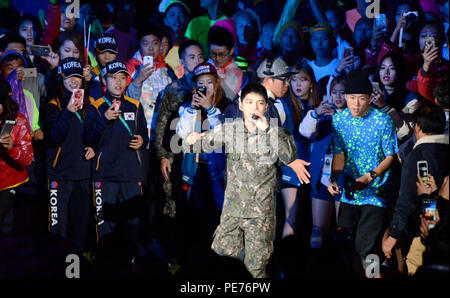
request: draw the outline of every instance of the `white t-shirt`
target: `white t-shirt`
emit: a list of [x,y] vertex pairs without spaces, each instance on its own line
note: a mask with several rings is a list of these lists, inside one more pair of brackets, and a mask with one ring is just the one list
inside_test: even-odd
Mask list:
[[313,61],[309,61],[309,59],[307,62],[312,68],[314,72],[316,79],[317,82],[322,78],[328,75],[330,75],[334,73],[336,68],[337,67],[339,63],[339,59],[335,58],[327,65],[323,66],[316,66],[314,60]]

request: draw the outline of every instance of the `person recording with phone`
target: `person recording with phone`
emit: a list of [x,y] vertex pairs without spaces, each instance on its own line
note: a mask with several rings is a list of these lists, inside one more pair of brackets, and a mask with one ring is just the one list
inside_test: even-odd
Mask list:
[[[98,241],[108,234],[112,233],[119,222],[126,226],[127,232],[132,245],[136,247],[138,239],[138,229],[140,212],[142,208],[142,197],[143,165],[139,149],[145,148],[148,143],[148,135],[147,124],[142,106],[139,101],[124,95],[129,74],[123,62],[113,61],[106,64],[102,72],[102,80],[107,90],[105,95],[89,105],[84,123],[86,144],[96,149],[94,161],[92,165],[97,221]],[[124,208],[123,204],[130,205],[130,209]]]
[[21,17],[17,27],[17,34],[24,38],[26,42],[26,48],[28,55],[28,61],[30,65],[37,66],[40,62],[40,56],[34,55],[31,51],[31,46],[39,44],[42,34],[42,27],[39,20],[36,16],[28,14]]
[[[329,230],[332,219],[333,208],[335,208],[336,220],[338,219],[340,194],[333,196],[327,191],[331,171],[332,153],[332,117],[335,113],[342,112],[346,107],[346,102],[344,97],[346,80],[346,76],[338,76],[333,79],[330,86],[330,94],[324,95],[323,100],[317,108],[309,111],[300,124],[299,131],[302,136],[311,140],[314,150],[311,151],[311,164],[310,168],[311,178],[311,185],[312,217],[313,225],[310,244],[312,248],[321,248],[323,237]],[[338,184],[342,186],[342,180]]]
[[4,79],[10,82],[13,87],[13,98],[19,105],[19,110],[28,118],[32,131],[32,136],[34,141],[39,141],[43,139],[43,133],[39,123],[40,102],[45,98],[47,93],[45,88],[43,75],[36,73],[32,76],[27,75],[27,71],[29,66],[27,61],[25,48],[26,44],[23,38],[14,34],[9,34],[0,39],[0,51],[2,54],[0,57],[0,72]]
[[[423,22],[423,15],[422,10],[419,4],[410,2],[406,3],[402,1],[393,12],[387,15],[387,24],[382,27],[374,27],[372,37],[371,46],[366,48],[365,52],[367,64],[374,66],[379,65],[383,57],[390,53],[394,52],[402,57],[405,62],[407,75],[405,79],[410,80],[413,75],[418,71],[418,59],[420,58],[418,46],[418,38],[420,26]],[[389,28],[389,34],[387,37],[383,29]],[[399,41],[402,43],[403,47],[399,47]]]
[[91,161],[95,154],[93,148],[85,144],[83,124],[89,104],[94,101],[89,95],[86,82],[83,76],[83,70],[80,60],[76,58],[70,57],[62,60],[58,70],[59,76],[57,91],[57,97],[49,101],[46,111],[45,128],[48,136],[47,161],[47,169],[49,205],[49,230],[57,234],[72,240],[80,250],[84,251],[89,226],[90,202],[91,204],[90,193]]
[[[210,238],[219,222],[220,212],[222,208],[224,197],[224,176],[226,157],[224,153],[210,152],[212,153],[199,153],[184,152],[183,161],[184,167],[182,167],[183,181],[185,186],[186,196],[193,218],[199,219],[197,223],[208,227],[208,233],[205,237]],[[205,128],[212,129],[225,121],[222,111],[232,102],[226,97],[221,85],[221,81],[214,66],[211,63],[205,62],[196,66],[193,71],[193,77],[195,89],[192,96],[192,100],[179,108],[180,119],[177,125],[177,132],[180,137],[184,138],[192,132],[202,133]],[[205,126],[205,121],[207,121],[207,126]]]
[[[14,204],[15,189],[20,185],[28,181],[29,177],[27,167],[31,164],[33,157],[33,151],[31,133],[27,120],[23,114],[19,112],[18,105],[11,97],[12,90],[8,82],[0,77],[0,132],[2,132],[0,136],[0,233],[6,233],[12,230],[11,222],[6,223],[5,220],[12,212]],[[7,133],[4,130],[7,120],[15,122],[13,129],[9,128]]]
[[[412,152],[407,155],[403,163],[402,168],[399,196],[395,206],[393,215],[390,223],[389,236],[383,240],[382,248],[384,253],[387,258],[391,258],[392,254],[392,249],[398,244],[401,250],[403,259],[407,255],[413,238],[419,235],[420,229],[420,217],[421,203],[418,198],[416,185],[419,169],[424,168],[424,172],[432,174],[437,185],[441,185],[444,179],[449,173],[449,169],[448,165],[449,159],[449,142],[448,135],[444,135],[446,119],[443,109],[435,104],[424,102],[419,109],[413,113],[414,127],[414,133],[417,139]],[[399,262],[404,262],[404,260],[396,260]]]
[[[0,60],[3,60],[2,74],[11,84],[13,91],[12,97],[19,105],[19,111],[25,115],[28,119],[31,127],[31,131],[34,158],[28,169],[29,179],[28,183],[23,187],[26,191],[28,197],[33,198],[37,196],[46,196],[47,188],[45,168],[46,168],[45,159],[46,154],[45,137],[43,131],[42,111],[46,104],[47,100],[47,91],[45,83],[45,77],[42,73],[38,71],[39,67],[32,64],[27,48],[27,44],[24,38],[15,34],[6,34],[0,41],[0,51],[4,51]],[[34,199],[29,201],[35,202]]]
[[413,133],[413,130],[409,124],[409,115],[405,115],[402,111],[405,106],[416,95],[405,89],[404,68],[403,62],[400,57],[393,53],[388,53],[382,60],[377,69],[373,83],[373,96],[372,105],[391,116],[396,126],[398,140],[401,144],[408,139]]
[[445,32],[441,23],[435,21],[426,23],[425,24],[420,32],[419,39],[419,45],[422,53],[423,63],[422,68],[417,73],[417,78],[410,83],[409,89],[414,92],[418,92],[422,96],[428,100],[433,102],[435,98],[433,95],[433,91],[435,87],[443,78],[443,77],[449,73],[449,66],[448,61],[442,58],[442,47],[444,46],[445,38]]

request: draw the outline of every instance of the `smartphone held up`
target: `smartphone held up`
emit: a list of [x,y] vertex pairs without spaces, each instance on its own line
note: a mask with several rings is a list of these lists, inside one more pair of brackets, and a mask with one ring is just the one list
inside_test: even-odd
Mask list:
[[428,169],[428,165],[426,160],[421,160],[417,162],[417,169],[419,176],[422,180],[423,182],[427,181],[429,172]]
[[153,57],[151,56],[144,56],[143,59],[143,64],[146,65],[148,64],[153,65]]
[[79,104],[80,102],[80,109],[84,108],[83,107],[84,91],[84,89],[74,89],[72,93],[71,100],[73,105],[74,104]]
[[38,56],[49,56],[51,51],[51,50],[50,46],[32,45],[29,47],[31,55]]
[[6,120],[4,125],[0,133],[0,137],[4,136],[5,135],[11,135],[12,132],[16,121],[12,120]]
[[119,110],[121,105],[121,101],[119,100],[113,100],[112,103],[113,108],[116,112],[117,111]]
[[386,14],[377,14],[375,18],[375,26],[378,27],[384,28],[383,31],[383,32],[387,32],[387,19]]
[[354,51],[353,47],[345,47],[343,55],[344,58],[348,58],[346,57],[352,56],[354,55]]
[[200,93],[204,95],[205,97],[207,93],[207,90],[205,86],[199,86],[199,88],[198,86],[196,90],[198,94],[199,93]]
[[423,199],[422,202],[422,213],[423,217],[427,220],[435,221],[436,219],[436,200],[434,199]]

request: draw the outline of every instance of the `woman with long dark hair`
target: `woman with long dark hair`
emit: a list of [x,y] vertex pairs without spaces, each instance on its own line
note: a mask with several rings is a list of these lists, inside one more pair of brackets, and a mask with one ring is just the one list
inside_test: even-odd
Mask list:
[[405,86],[405,68],[402,60],[398,55],[391,53],[383,57],[378,67],[376,74],[375,81],[379,83],[380,90],[374,90],[375,99],[372,104],[387,113],[392,117],[396,126],[398,140],[401,142],[407,139],[413,132],[408,123],[408,118],[403,114],[402,110],[412,99],[418,96],[407,90]]
[[[47,163],[47,169],[49,197],[49,230],[72,240],[77,244],[79,248],[83,250],[88,230],[90,200],[89,181],[91,174],[91,160],[95,156],[92,148],[85,145],[84,138],[83,124],[88,106],[93,101],[89,96],[83,76],[83,69],[80,61],[72,56],[61,61],[57,90],[57,96],[48,103],[46,115],[46,125],[48,140]],[[80,89],[84,89],[84,95],[80,93]]]
[[47,76],[46,82],[47,98],[51,99],[56,97],[54,85],[57,86],[58,76],[57,72],[58,66],[63,59],[70,57],[79,59],[83,67],[83,76],[86,81],[89,81],[93,78],[89,67],[86,67],[87,62],[84,53],[83,37],[81,33],[77,31],[72,30],[70,31],[65,31],[61,32],[51,46],[52,50],[48,56],[41,57],[48,62],[49,68],[46,74]]
[[[286,115],[286,119],[283,126],[290,131],[294,138],[296,145],[298,154],[298,158],[309,162],[310,154],[310,141],[299,134],[298,128],[302,120],[310,110],[315,108],[320,104],[319,92],[313,69],[308,64],[305,60],[298,62],[290,71],[298,73],[290,77],[290,97],[282,99],[283,108]],[[295,176],[289,167],[283,167],[283,179],[281,191],[285,207],[286,220],[284,225],[282,237],[294,234],[294,230],[297,212],[297,197],[299,185],[296,181]]]
[[407,102],[405,102],[407,98],[410,93],[406,88],[406,81],[404,61],[397,55],[393,53],[389,53],[382,58],[379,64],[377,69],[375,81],[379,82],[382,93],[383,92],[385,101],[387,105],[394,108],[398,111],[401,111]]
[[336,221],[337,220],[339,205],[339,196],[333,197],[327,190],[329,174],[330,174],[332,159],[332,115],[345,109],[346,103],[344,96],[346,76],[339,76],[332,79],[330,86],[329,91],[326,95],[331,96],[331,100],[322,100],[320,106],[313,110],[310,110],[300,125],[299,132],[305,137],[311,140],[314,149],[311,153],[311,165],[309,169],[311,176],[311,192],[312,230],[310,244],[312,248],[320,248],[322,245],[323,236],[328,232],[332,218],[333,207],[335,207]]
[[[31,164],[33,157],[33,150],[31,142],[31,134],[30,127],[27,120],[24,115],[18,112],[18,106],[15,101],[11,98],[11,88],[8,82],[0,78],[0,132],[2,132],[0,136],[0,232],[9,232],[12,227],[4,225],[4,220],[13,208],[13,203],[16,187],[28,181],[28,174],[27,167]],[[5,126],[7,121],[16,121],[11,132],[2,131]]]

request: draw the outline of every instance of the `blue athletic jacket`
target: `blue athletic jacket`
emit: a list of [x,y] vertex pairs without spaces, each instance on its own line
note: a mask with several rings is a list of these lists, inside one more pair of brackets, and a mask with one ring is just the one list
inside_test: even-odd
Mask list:
[[[85,124],[85,133],[86,143],[93,147],[96,153],[93,165],[93,178],[97,181],[142,181],[142,169],[138,159],[137,151],[129,147],[131,140],[131,136],[119,118],[114,120],[109,120],[103,115],[109,106],[102,96],[89,106],[86,117]],[[127,96],[120,97],[121,104],[120,109],[122,112],[122,116],[128,125],[132,134],[139,134],[143,139],[142,150],[147,146],[148,140],[147,124],[140,102]],[[105,96],[110,103],[114,100],[119,100],[108,93]]]
[[[322,185],[321,182],[323,165],[324,167],[325,155],[328,153],[332,154],[330,148],[332,144],[333,135],[332,134],[332,116],[322,116],[314,118],[311,110],[302,121],[299,131],[304,134],[303,138],[309,137],[307,138],[311,140],[310,157],[311,164],[309,167],[309,172],[311,176],[311,186],[314,190],[318,191]],[[338,180],[339,186],[343,185],[343,175]]]
[[[310,140],[306,138],[299,133],[298,127],[295,126],[294,119],[294,108],[291,99],[287,97],[279,99],[282,104],[285,115],[286,113],[286,118],[282,126],[287,129],[293,136],[296,145],[297,151],[297,158],[309,162],[310,158]],[[300,186],[300,183],[296,174],[291,168],[287,166],[283,166],[282,169],[283,180],[290,183],[295,185]],[[309,105],[302,110],[302,114],[306,115],[306,112],[310,109]]]
[[[46,115],[45,120],[46,136],[48,148],[47,153],[47,174],[49,178],[75,180],[89,179],[91,175],[91,160],[87,161],[84,156],[86,152],[83,148],[87,147],[83,139],[83,124],[75,114],[66,109],[67,105],[71,95],[66,94],[63,100],[56,98],[51,100],[47,105]],[[78,115],[82,116],[82,111],[78,111]]]

